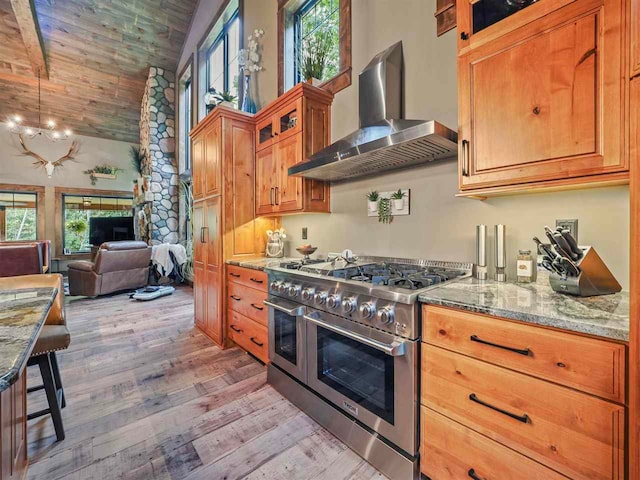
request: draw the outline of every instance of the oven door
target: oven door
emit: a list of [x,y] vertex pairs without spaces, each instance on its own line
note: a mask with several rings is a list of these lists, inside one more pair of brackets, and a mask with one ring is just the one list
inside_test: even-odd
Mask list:
[[306,384],[306,325],[303,318],[306,308],[302,305],[275,297],[271,297],[263,302],[268,308],[269,361],[274,364],[302,382]]
[[418,450],[418,422],[417,354],[418,342],[403,339],[379,330],[322,312],[314,311],[303,316],[307,322],[308,368],[308,386],[335,405],[409,454],[416,455]]

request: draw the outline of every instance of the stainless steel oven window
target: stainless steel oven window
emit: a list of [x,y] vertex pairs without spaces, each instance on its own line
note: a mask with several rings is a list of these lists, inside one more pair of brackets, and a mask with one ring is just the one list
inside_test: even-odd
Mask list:
[[292,364],[297,366],[298,353],[297,334],[297,318],[278,310],[274,310],[274,315],[275,353]]
[[[317,332],[317,379],[351,400],[356,404],[368,410],[393,425],[395,409],[394,394],[395,379],[394,374],[394,357],[371,347],[319,326]],[[346,405],[347,410],[355,407]]]

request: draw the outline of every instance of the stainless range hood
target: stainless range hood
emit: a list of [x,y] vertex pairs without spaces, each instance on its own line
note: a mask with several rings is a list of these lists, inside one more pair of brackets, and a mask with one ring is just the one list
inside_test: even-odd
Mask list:
[[435,160],[457,156],[457,133],[436,121],[412,120],[402,119],[402,43],[398,42],[386,50],[378,54],[359,75],[359,97],[360,129],[345,137],[313,155],[306,161],[293,166],[288,171],[289,175],[321,180],[335,181],[358,177],[416,165]]

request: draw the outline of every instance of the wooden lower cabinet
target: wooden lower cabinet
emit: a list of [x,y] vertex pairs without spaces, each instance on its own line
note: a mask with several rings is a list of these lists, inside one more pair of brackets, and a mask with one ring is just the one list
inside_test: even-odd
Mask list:
[[268,337],[267,333],[268,317],[268,310],[264,302],[268,296],[267,276],[265,272],[231,265],[227,265],[227,302],[228,308],[227,315],[228,337],[239,346],[263,362],[268,363]]
[[513,480],[517,479],[538,480],[567,480],[567,478],[540,464],[422,405],[421,410],[421,447],[420,451],[422,472],[432,480]]
[[[573,480],[623,480],[625,476],[625,422],[626,418],[624,365],[626,360],[626,348],[623,344],[592,338],[449,308],[425,306],[423,310],[423,342],[421,346],[421,404],[422,472],[433,480],[457,478],[503,479],[512,478],[569,478]],[[585,369],[592,371],[594,380],[589,382]],[[604,389],[607,374],[611,387]],[[560,366],[553,370],[551,358]],[[575,370],[574,374],[566,375],[565,370]],[[583,363],[576,354],[581,351]],[[621,397],[611,393],[622,391]]]
[[0,480],[16,480],[25,478],[28,466],[26,428],[26,370],[12,386],[0,393]]

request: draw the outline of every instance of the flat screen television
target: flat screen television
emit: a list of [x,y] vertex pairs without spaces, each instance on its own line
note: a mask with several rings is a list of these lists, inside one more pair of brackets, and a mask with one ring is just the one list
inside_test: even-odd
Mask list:
[[89,226],[89,230],[90,243],[95,246],[98,246],[105,242],[112,241],[135,240],[133,217],[95,217],[90,219]]

